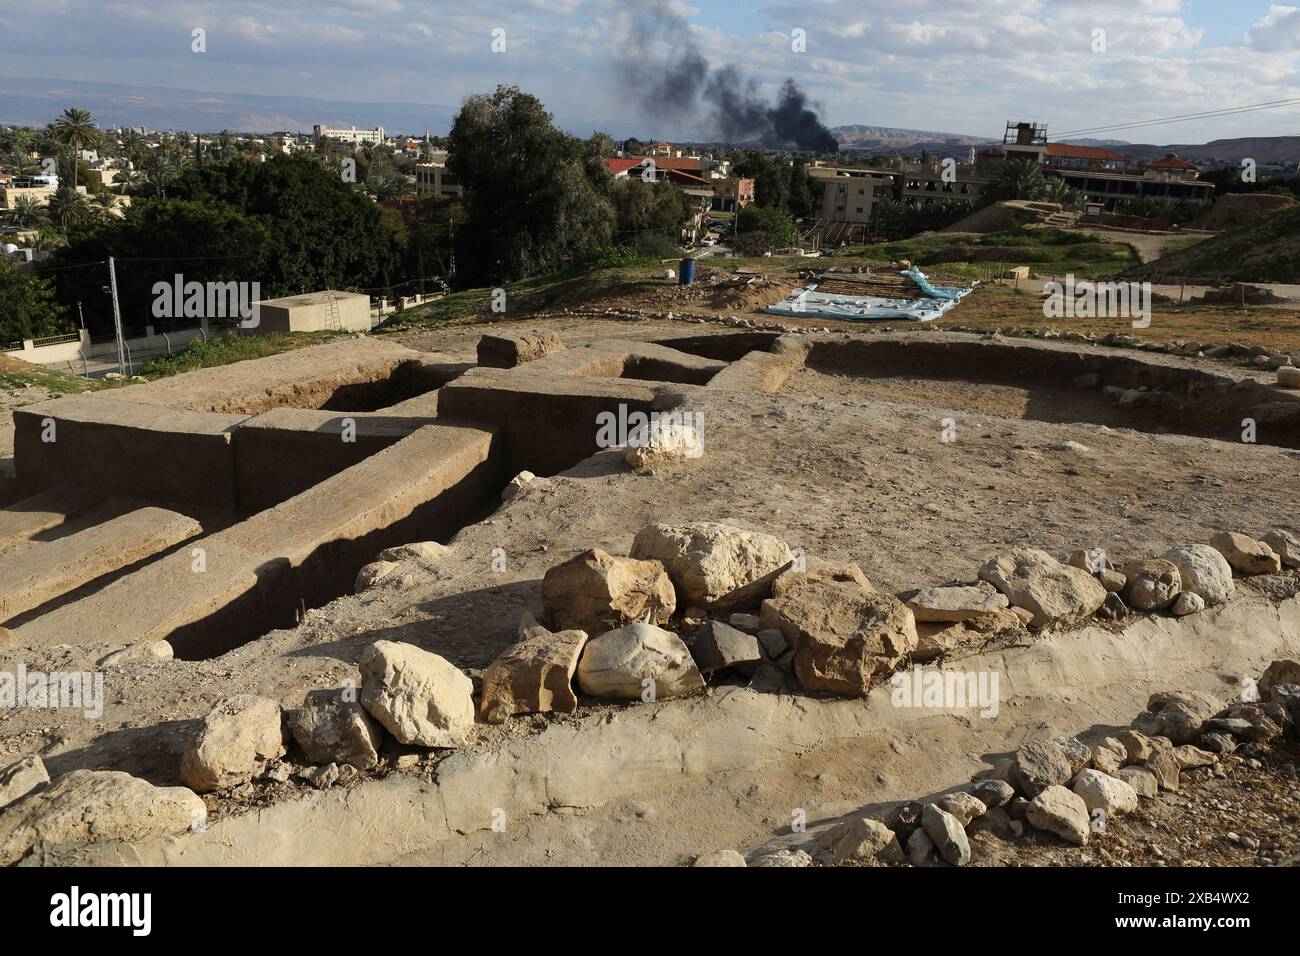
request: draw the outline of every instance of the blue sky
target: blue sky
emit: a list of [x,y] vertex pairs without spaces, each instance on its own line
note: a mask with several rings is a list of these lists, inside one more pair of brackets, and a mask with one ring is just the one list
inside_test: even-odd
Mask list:
[[[829,125],[858,123],[996,136],[1006,119],[1033,119],[1066,130],[1300,96],[1300,0],[915,0],[526,0],[55,0],[0,0],[0,74],[358,101],[410,101],[455,106],[468,94],[511,82],[539,95],[557,115],[643,124],[645,135],[709,135],[704,115],[654,109],[619,80],[618,64],[634,12],[659,9],[683,26],[680,36],[697,47],[712,68],[737,63],[767,96],[789,75],[807,90]],[[1130,141],[1195,142],[1224,136],[1300,134],[1300,109],[1293,108],[1114,134]],[[662,47],[641,72],[661,70],[680,51]],[[191,52],[191,29],[207,30],[207,53]],[[505,29],[506,51],[493,53],[490,34]],[[806,51],[791,50],[791,31],[806,31]],[[1093,50],[1097,30],[1105,31],[1105,50]]]

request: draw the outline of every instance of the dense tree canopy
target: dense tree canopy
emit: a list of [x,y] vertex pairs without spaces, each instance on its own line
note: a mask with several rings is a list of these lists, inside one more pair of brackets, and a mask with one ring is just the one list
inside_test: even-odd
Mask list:
[[[171,283],[178,274],[187,282],[260,282],[263,298],[277,293],[266,283],[267,257],[272,248],[268,226],[261,219],[243,215],[224,203],[169,199],[137,201],[120,220],[110,219],[91,226],[55,255],[54,266],[81,265],[54,271],[60,302],[71,305],[81,301],[87,325],[94,332],[113,328],[111,301],[104,290],[109,275],[103,263],[111,256],[117,258],[117,280],[124,324],[134,329],[149,324],[167,327],[153,315],[154,285],[160,281]],[[192,317],[181,324],[192,325]]]
[[67,332],[71,329],[64,309],[59,305],[45,280],[33,274],[21,271],[16,264],[0,257],[0,345]]
[[470,96],[456,118],[448,140],[450,148],[449,167],[466,189],[466,222],[457,228],[456,245],[464,282],[491,283],[556,271],[586,258],[610,242],[614,229],[613,211],[603,195],[609,188],[603,162],[592,164],[582,142],[558,130],[538,99],[513,87],[498,87],[494,94]]

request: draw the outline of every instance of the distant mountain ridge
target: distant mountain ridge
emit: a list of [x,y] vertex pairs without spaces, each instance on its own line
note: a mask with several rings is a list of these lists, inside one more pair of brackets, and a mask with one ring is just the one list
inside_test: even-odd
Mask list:
[[[367,128],[382,126],[390,133],[446,135],[459,107],[409,102],[340,101],[306,97],[214,92],[174,88],[0,76],[0,124],[44,126],[68,107],[88,109],[100,127],[145,127],[157,130],[183,130],[196,133],[214,133],[226,128],[235,132],[266,133],[281,131],[310,132],[314,124]],[[562,128],[585,138],[598,128],[617,138],[644,133],[643,124],[616,121],[605,124],[556,116],[556,123]]]
[[[1216,139],[1206,144],[1142,144],[1110,139],[1070,138],[1052,141],[1111,149],[1139,162],[1160,159],[1169,153],[1198,164],[1235,163],[1250,158],[1261,164],[1300,164],[1300,135]],[[917,157],[922,151],[952,155],[966,146],[982,147],[1001,142],[1000,138],[864,125],[835,126],[831,130],[844,149],[896,153]]]

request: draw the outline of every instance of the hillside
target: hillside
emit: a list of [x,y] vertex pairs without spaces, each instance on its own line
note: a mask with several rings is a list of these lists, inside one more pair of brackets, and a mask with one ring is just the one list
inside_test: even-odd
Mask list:
[[1215,237],[1174,252],[1124,273],[1129,278],[1160,280],[1186,279],[1195,280],[1300,283],[1300,204],[1276,212],[1265,218],[1236,227]]

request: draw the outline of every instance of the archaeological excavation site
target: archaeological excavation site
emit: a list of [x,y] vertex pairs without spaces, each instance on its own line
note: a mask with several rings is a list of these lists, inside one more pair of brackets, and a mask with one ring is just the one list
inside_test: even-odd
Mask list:
[[1300,394],[1273,370],[1091,338],[704,320],[604,311],[389,334],[347,335],[280,354],[21,405],[12,411],[13,468],[0,511],[0,863],[12,866],[683,866],[852,868],[1290,866],[1300,852],[1300,523]]

